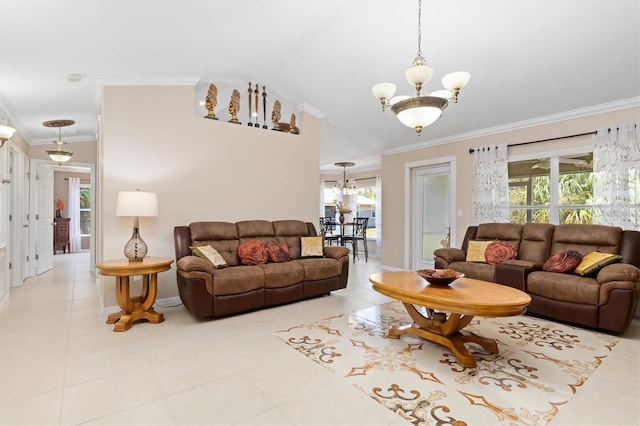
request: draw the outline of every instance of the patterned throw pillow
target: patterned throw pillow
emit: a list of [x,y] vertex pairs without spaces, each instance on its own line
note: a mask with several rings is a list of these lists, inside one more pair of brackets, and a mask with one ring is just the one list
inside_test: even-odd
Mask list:
[[202,258],[208,261],[217,269],[226,267],[228,265],[224,259],[216,249],[209,245],[204,246],[198,246],[192,247],[192,255]]
[[276,241],[271,241],[267,243],[266,247],[268,254],[268,259],[272,262],[280,263],[281,262],[285,262],[290,260],[290,256],[289,247],[284,243]]
[[323,257],[323,237],[301,237],[301,257]]
[[468,245],[466,259],[467,262],[477,262],[486,263],[485,253],[486,247],[494,241],[489,240],[487,241],[473,240],[469,240]]
[[504,263],[505,261],[515,259],[517,256],[517,251],[512,243],[507,241],[494,241],[487,246],[485,250],[485,258],[487,262],[491,265],[496,265]]
[[582,260],[582,255],[576,251],[569,250],[569,251],[557,253],[551,256],[543,265],[543,271],[565,273],[573,272]]
[[268,254],[265,246],[258,240],[247,240],[241,243],[238,249],[238,255],[242,264],[251,266],[252,265],[257,265],[267,263],[268,258]]
[[598,271],[605,266],[618,261],[622,259],[622,256],[607,253],[597,252],[591,252],[582,258],[582,260],[574,271],[575,274],[583,276],[589,275]]

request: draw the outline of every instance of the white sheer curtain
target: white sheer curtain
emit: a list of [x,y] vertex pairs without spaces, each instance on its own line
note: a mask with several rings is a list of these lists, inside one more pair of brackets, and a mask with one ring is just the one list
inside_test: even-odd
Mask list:
[[497,146],[475,148],[474,154],[474,164],[472,190],[472,224],[478,224],[492,222],[510,222],[509,204],[507,144],[501,144]]
[[618,226],[624,229],[635,230],[640,230],[640,130],[636,121],[619,125],[610,129],[598,129],[593,138],[593,187],[594,192],[593,223]]
[[80,178],[69,178],[69,196],[68,211],[70,220],[69,225],[70,252],[77,252],[81,250],[80,221]]
[[376,234],[376,253],[379,259],[381,256],[382,232],[382,177],[378,174],[376,177],[376,195],[375,212]]

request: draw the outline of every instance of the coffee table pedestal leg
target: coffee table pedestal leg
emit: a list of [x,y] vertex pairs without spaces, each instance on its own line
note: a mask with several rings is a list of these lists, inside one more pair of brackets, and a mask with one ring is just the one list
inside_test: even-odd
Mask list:
[[460,332],[473,318],[473,316],[452,313],[448,314],[436,312],[432,309],[426,308],[426,316],[411,304],[402,302],[405,308],[413,320],[415,324],[391,328],[387,336],[396,338],[404,334],[412,334],[442,345],[450,349],[462,367],[475,368],[477,365],[475,359],[464,345],[466,343],[476,343],[490,353],[498,353],[498,347],[494,340],[481,337],[469,332]]

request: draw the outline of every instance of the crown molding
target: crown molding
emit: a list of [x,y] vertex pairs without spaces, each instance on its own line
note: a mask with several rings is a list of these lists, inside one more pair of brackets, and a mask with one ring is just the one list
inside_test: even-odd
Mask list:
[[578,109],[563,112],[502,125],[440,138],[383,151],[381,154],[386,155],[404,152],[455,142],[482,137],[544,125],[609,112],[636,107],[640,107],[640,97],[634,97],[625,99]]
[[326,114],[321,111],[313,106],[307,103],[303,103],[299,105],[298,106],[298,110],[307,112],[311,114],[320,120],[325,118]]
[[[62,141],[66,143],[87,142],[96,142],[96,136],[85,135],[79,134],[81,135],[77,135],[69,137],[65,136]],[[55,144],[58,141],[51,138],[39,138],[33,140],[28,144],[32,146],[39,145]]]
[[96,76],[95,81],[98,86],[194,86],[201,80],[201,76],[182,76],[178,77],[164,76],[106,76]]

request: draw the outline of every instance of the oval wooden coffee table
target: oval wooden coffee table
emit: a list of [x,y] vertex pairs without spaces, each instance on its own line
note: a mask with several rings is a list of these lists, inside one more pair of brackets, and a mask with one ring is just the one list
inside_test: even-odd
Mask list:
[[[448,286],[433,286],[413,271],[386,271],[370,275],[370,280],[374,290],[389,297],[401,301],[415,324],[398,327],[391,327],[387,336],[396,338],[404,334],[412,334],[442,345],[450,349],[462,367],[476,368],[476,361],[463,343],[475,343],[491,353],[498,353],[497,343],[493,340],[481,337],[467,331],[460,332],[475,316],[498,317],[519,315],[525,312],[531,300],[530,296],[523,292],[514,288],[479,280],[467,278],[459,278]],[[418,309],[415,305],[426,308]]]

